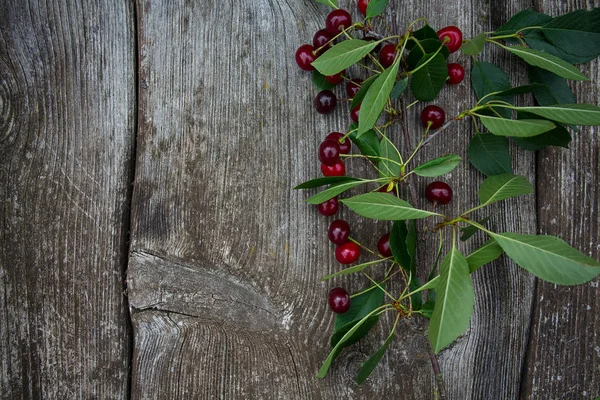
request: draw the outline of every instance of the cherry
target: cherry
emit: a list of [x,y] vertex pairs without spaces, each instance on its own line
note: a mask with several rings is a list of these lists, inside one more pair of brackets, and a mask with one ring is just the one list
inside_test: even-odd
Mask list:
[[340,153],[345,154],[346,154],[350,153],[351,149],[351,144],[350,140],[346,139],[345,138],[343,142],[339,142],[345,135],[339,132],[331,132],[331,133],[327,135],[325,139],[328,140],[333,140],[337,142],[338,142]]
[[334,220],[330,225],[328,231],[328,237],[330,241],[337,245],[341,245],[347,242],[350,232],[350,227],[348,223],[344,220]]
[[451,63],[447,65],[448,71],[448,78],[449,76],[448,82],[451,84],[459,84],[464,79],[465,73],[464,69],[460,64],[456,63]]
[[314,100],[314,104],[317,111],[322,114],[326,114],[332,112],[336,106],[337,100],[336,96],[332,91],[328,90],[323,90],[317,94]]
[[315,50],[317,50],[322,47],[324,47],[318,51],[318,55],[324,52],[331,47],[332,47],[332,43],[328,43],[334,38],[326,29],[322,29],[317,31],[313,37],[313,46]]
[[338,313],[344,313],[348,311],[350,307],[350,297],[345,289],[337,287],[330,290],[328,298],[328,302],[330,307],[333,312]]
[[357,5],[359,11],[366,17],[368,4],[369,4],[370,0],[358,0]]
[[352,25],[352,19],[350,14],[345,10],[341,9],[337,9],[330,12],[326,18],[326,30],[333,35],[337,35],[340,31],[349,27]]
[[321,164],[321,170],[324,176],[344,176],[345,174],[345,166],[343,162],[344,161],[338,160],[334,165],[330,166],[323,164]]
[[311,64],[315,61],[316,57],[314,53],[314,48],[309,44],[303,44],[297,49],[295,57],[297,63],[300,68],[307,71],[311,71],[315,69]]
[[454,26],[448,26],[437,31],[438,36],[441,41],[449,40],[446,44],[450,53],[454,53],[461,47],[462,43],[462,32],[458,27]]
[[343,78],[343,75],[345,75],[345,70],[333,75],[329,76],[325,76],[325,79],[330,83],[334,85],[336,85],[342,82]]
[[427,186],[425,190],[425,196],[430,202],[442,204],[446,204],[450,202],[452,198],[453,194],[451,187],[447,183],[439,181],[434,181]]
[[351,114],[350,114],[352,121],[358,124],[359,120],[360,104],[359,104],[351,110]]
[[362,79],[354,79],[352,80],[347,82],[346,87],[346,91],[349,98],[353,98],[357,93],[360,89],[363,81]]
[[421,121],[424,127],[427,127],[431,122],[430,129],[435,129],[439,128],[444,124],[445,120],[445,114],[444,110],[440,107],[435,105],[429,105],[424,108],[421,113]]
[[377,244],[377,247],[380,254],[385,257],[390,257],[392,256],[392,252],[390,246],[389,240],[390,236],[390,233],[387,233],[380,238]]
[[334,140],[326,139],[320,144],[318,153],[319,159],[322,163],[328,166],[332,166],[338,162],[339,158],[340,150],[338,142]]
[[318,210],[322,215],[327,216],[331,216],[337,213],[339,206],[338,202],[337,197],[328,200],[322,203],[321,203],[317,206]]
[[394,195],[398,197],[398,186],[397,188],[396,184],[392,190],[388,192],[387,189],[388,185],[385,185],[378,189],[378,192],[389,193]]
[[355,242],[348,241],[338,246],[335,251],[335,255],[338,262],[342,264],[350,264],[358,260],[360,253],[360,248]]
[[385,68],[386,68],[392,65],[395,59],[396,55],[396,45],[394,44],[386,44],[381,50],[379,54],[379,61],[381,65]]

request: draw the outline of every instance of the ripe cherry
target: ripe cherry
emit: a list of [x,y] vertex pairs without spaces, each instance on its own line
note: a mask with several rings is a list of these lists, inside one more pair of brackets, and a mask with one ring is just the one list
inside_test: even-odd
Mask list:
[[303,44],[297,49],[295,57],[297,63],[300,68],[307,71],[311,71],[315,69],[311,64],[316,58],[313,46],[307,44]]
[[339,132],[331,132],[331,133],[327,135],[325,139],[328,140],[333,140],[337,142],[339,146],[340,152],[340,153],[345,154],[349,154],[351,150],[351,143],[349,139],[345,139],[343,140],[345,141],[341,142],[340,141],[345,135]]
[[456,63],[451,63],[447,65],[448,71],[448,83],[453,84],[459,84],[464,79],[465,73],[464,69],[460,64]]
[[338,313],[344,313],[348,311],[350,307],[350,297],[345,289],[337,287],[330,290],[328,297],[328,302],[330,307],[333,312]]
[[359,11],[360,11],[365,17],[367,13],[367,8],[370,1],[371,0],[358,0],[357,5]]
[[360,253],[360,248],[355,242],[348,241],[338,246],[335,251],[335,255],[338,262],[342,264],[350,264],[358,260]]
[[329,76],[325,76],[325,79],[330,83],[334,85],[336,85],[343,81],[343,77],[345,74],[345,70],[333,75]]
[[445,120],[445,114],[444,110],[440,107],[435,105],[429,105],[424,108],[421,113],[421,121],[424,127],[427,127],[431,122],[430,129],[435,129],[439,128],[444,124]]
[[380,238],[377,244],[377,247],[380,254],[385,257],[390,257],[392,256],[392,252],[391,250],[389,241],[390,237],[390,233],[387,233]]
[[358,124],[359,120],[360,107],[361,105],[359,104],[351,110],[351,114],[350,115],[353,122]]
[[341,245],[347,242],[350,232],[350,227],[348,223],[344,220],[334,220],[330,225],[328,231],[328,237],[330,241],[337,245]]
[[357,93],[360,90],[362,82],[363,82],[362,79],[351,79],[353,80],[347,82],[346,87],[346,92],[349,98],[353,98]]
[[331,47],[332,47],[332,43],[329,43],[333,37],[333,35],[329,33],[326,29],[322,29],[317,31],[313,37],[313,46],[316,51],[322,47],[324,47],[318,51],[318,55],[324,52]]
[[[450,53],[454,53],[461,47],[462,43],[462,33],[458,27],[454,26],[448,26],[437,31],[438,36],[440,40],[446,44]],[[445,43],[446,39],[449,42]]]
[[450,202],[452,198],[453,194],[451,187],[447,183],[439,181],[434,181],[427,186],[425,190],[425,196],[430,202],[442,204],[446,204]]
[[326,216],[331,216],[337,213],[339,206],[338,202],[337,197],[335,197],[331,199],[319,204],[317,207],[319,212],[323,215]]
[[345,176],[345,166],[343,162],[344,161],[338,160],[334,165],[330,166],[323,164],[321,164],[321,170],[324,176]]
[[394,44],[386,44],[381,50],[379,54],[379,61],[381,65],[385,68],[386,68],[392,65],[395,59],[396,55],[396,45]]
[[352,19],[350,14],[345,10],[341,9],[337,9],[330,12],[326,18],[326,30],[333,35],[337,35],[340,31],[349,27],[352,25]]
[[324,164],[330,166],[334,165],[339,159],[340,150],[338,142],[332,140],[326,139],[320,144],[319,149],[318,156],[320,161]]
[[314,100],[314,104],[317,111],[322,114],[326,114],[331,112],[334,110],[337,103],[337,99],[335,95],[332,91],[328,90],[323,90],[317,94]]

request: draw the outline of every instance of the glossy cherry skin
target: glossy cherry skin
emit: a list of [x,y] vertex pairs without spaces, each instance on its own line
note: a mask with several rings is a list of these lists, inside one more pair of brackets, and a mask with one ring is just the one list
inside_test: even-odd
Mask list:
[[317,31],[313,37],[313,46],[315,51],[322,47],[324,47],[318,51],[318,56],[324,52],[331,47],[332,47],[332,43],[329,43],[333,36],[333,35],[329,33],[326,29],[322,29]]
[[328,140],[333,140],[337,142],[339,146],[340,153],[345,154],[349,154],[351,150],[351,143],[350,139],[345,138],[343,142],[339,142],[344,136],[345,135],[339,132],[331,132],[331,133],[327,135],[325,139]]
[[350,14],[345,10],[341,9],[337,9],[330,12],[326,18],[326,29],[330,34],[336,35],[340,33],[343,29],[347,28],[352,25],[352,19]]
[[459,64],[457,63],[451,63],[447,65],[448,71],[448,83],[453,84],[453,85],[461,83],[463,81],[465,74],[464,68]]
[[348,311],[350,307],[350,297],[346,290],[340,287],[337,287],[330,290],[328,297],[328,302],[330,307],[333,312],[338,313],[344,313]]
[[339,159],[340,150],[338,142],[332,140],[326,139],[320,144],[318,154],[319,160],[324,164],[328,166],[334,165]]
[[337,99],[335,95],[332,91],[328,90],[323,90],[317,94],[314,100],[314,104],[317,111],[322,114],[326,114],[332,112],[335,108],[337,103]]
[[335,251],[335,255],[338,262],[342,264],[349,264],[353,263],[359,259],[360,255],[360,248],[355,242],[348,241],[338,246]]
[[345,70],[331,76],[325,76],[325,79],[330,83],[334,85],[341,83],[345,74]]
[[362,83],[362,79],[351,79],[353,80],[347,82],[346,87],[346,92],[349,98],[352,98],[357,94],[361,87]]
[[446,44],[450,53],[454,53],[461,47],[463,39],[462,38],[462,32],[458,27],[454,26],[448,26],[437,31],[438,37],[444,43],[447,37],[450,40]]
[[350,232],[350,227],[348,223],[344,220],[334,220],[330,225],[328,231],[328,237],[330,241],[337,245],[341,245],[347,242]]
[[370,1],[371,0],[358,0],[357,5],[359,12],[365,16],[366,16],[367,12],[367,8]]
[[307,71],[311,71],[316,69],[310,64],[317,59],[314,53],[314,48],[309,44],[302,44],[297,50],[295,56],[297,64],[300,68]]
[[359,120],[360,107],[361,105],[359,104],[351,110],[351,114],[350,115],[351,119],[353,122],[358,124]]
[[386,44],[381,50],[379,54],[379,61],[381,65],[385,68],[390,67],[393,63],[395,59],[396,55],[396,45],[394,44]]
[[390,257],[392,256],[392,252],[391,250],[389,241],[390,237],[390,233],[387,233],[380,238],[377,244],[377,247],[380,254],[385,257]]
[[425,197],[431,202],[437,203],[443,205],[448,203],[452,200],[453,192],[451,188],[447,183],[439,181],[434,181],[427,186],[425,190]]
[[445,114],[444,110],[440,107],[435,105],[429,105],[424,108],[421,113],[421,121],[424,127],[428,126],[429,122],[431,122],[430,129],[435,129],[439,128],[444,124],[445,120]]
[[336,214],[339,208],[339,204],[337,198],[338,197],[335,197],[331,199],[319,204],[317,207],[319,212],[320,213],[325,216],[331,216]]
[[335,164],[330,166],[323,164],[321,164],[321,170],[323,175],[326,176],[345,176],[345,172],[346,172],[344,163],[340,160],[338,160]]

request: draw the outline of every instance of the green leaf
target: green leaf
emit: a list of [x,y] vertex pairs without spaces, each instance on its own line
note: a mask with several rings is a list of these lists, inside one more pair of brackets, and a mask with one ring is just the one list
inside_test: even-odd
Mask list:
[[[412,36],[418,40],[433,39],[438,39],[439,41],[439,37],[436,31],[430,26],[426,24],[421,28],[413,32]],[[409,40],[406,44],[406,50],[412,50],[416,46],[415,41]]]
[[444,56],[439,53],[433,57],[430,55],[425,55],[418,64],[417,68],[427,62],[427,65],[417,70],[413,75],[410,84],[411,90],[416,99],[422,101],[431,101],[436,97],[444,85],[448,75],[446,63]]
[[331,7],[337,9],[338,7],[338,1],[336,0],[314,0],[317,2]]
[[435,300],[431,299],[428,299],[426,303],[422,305],[422,306],[419,311],[421,312],[423,316],[429,319],[431,319],[435,306]]
[[[377,134],[374,130],[370,130],[357,137],[356,131],[351,133],[349,136],[350,140],[357,146],[362,154],[366,156],[379,157],[380,155],[380,149],[379,138]],[[349,130],[353,130],[357,126],[354,124],[350,126]],[[377,161],[375,158],[371,161]]]
[[552,73],[537,67],[529,66],[528,71],[530,82],[537,83],[542,85],[533,90],[536,99],[539,105],[546,106],[556,104],[571,104],[576,102],[573,94],[565,79],[562,78]]
[[600,264],[595,260],[579,252],[557,237],[545,235],[533,235],[510,233],[490,233],[491,237],[495,239],[506,253],[512,259],[520,266],[542,279],[551,283],[566,285],[572,285],[584,283],[594,278],[600,274]]
[[522,94],[534,92],[537,89],[545,86],[541,84],[533,83],[532,84],[524,85],[496,92],[490,95],[501,97],[517,95]]
[[[426,55],[431,55],[441,48],[440,54],[443,54],[446,59],[450,54],[447,46],[443,46],[443,45],[440,39],[436,37],[435,39],[431,38],[425,39],[420,41],[419,44],[422,46],[415,46],[410,52],[406,59],[409,69],[414,69],[418,65],[420,60]],[[420,48],[423,47],[423,50]]]
[[394,331],[392,331],[389,335],[384,343],[377,352],[372,355],[361,367],[356,378],[356,382],[361,385],[370,375],[375,368],[379,363],[386,351],[389,346],[392,342],[395,336]]
[[397,82],[396,83],[393,88],[390,94],[390,98],[394,100],[398,98],[406,89],[408,86],[408,78],[404,78]]
[[425,218],[432,215],[441,215],[436,213],[414,208],[405,201],[389,194],[376,192],[377,193],[368,193],[341,200],[346,205],[355,212],[360,215],[367,218],[392,221],[397,220],[407,220]]
[[521,46],[513,46],[509,47],[505,47],[505,49],[521,58],[529,64],[552,72],[561,77],[573,80],[589,80],[577,68],[563,60],[555,56],[545,52]]
[[567,124],[591,126],[596,126],[600,125],[600,107],[590,104],[562,104],[558,105],[521,107],[514,107],[515,110],[527,112],[558,122]]
[[484,265],[497,259],[503,252],[502,248],[494,239],[490,239],[480,247],[468,256],[466,258],[469,268],[470,273],[472,273]]
[[517,120],[495,117],[481,115],[477,115],[485,127],[493,134],[501,136],[505,136],[528,137],[537,135],[551,130],[555,128],[555,124],[549,121],[534,119],[529,119]]
[[596,57],[580,57],[571,55],[556,47],[548,41],[539,29],[527,31],[524,37],[525,41],[529,47],[555,56],[571,64],[578,64],[589,61]]
[[[462,233],[461,237],[460,238],[461,241],[465,241],[469,239],[475,234],[479,231],[479,228],[475,226],[471,225],[468,226],[463,228],[460,228]],[[478,224],[484,226],[489,221],[489,217],[486,217],[479,221],[478,220]]]
[[478,196],[481,204],[486,205],[512,197],[533,193],[533,188],[530,182],[525,177],[511,174],[503,174],[487,177],[481,185],[478,192]]
[[535,11],[530,9],[526,9],[521,11],[513,16],[507,23],[499,28],[494,32],[493,36],[503,36],[513,34],[520,32],[523,28],[535,26],[540,26],[545,24],[552,20],[552,17]]
[[414,220],[408,220],[408,234],[406,238],[406,244],[411,263],[410,265],[410,269],[413,273],[413,276],[416,276],[416,258],[417,242],[417,238],[416,225]]
[[385,137],[383,137],[380,142],[380,156],[382,157],[379,161],[378,165],[380,170],[380,177],[396,177],[400,176],[401,171],[400,160],[400,156],[398,150],[395,146],[390,140]]
[[295,190],[300,189],[308,189],[320,187],[326,185],[352,181],[359,181],[360,179],[347,176],[334,176],[330,177],[323,177],[310,180],[298,185],[294,188]]
[[[351,305],[348,311],[342,314],[336,314],[334,325],[334,336],[332,336],[331,346],[334,347],[342,336],[336,336],[335,333],[344,329],[344,327],[352,326],[382,304],[385,294],[378,286],[366,292],[352,297],[351,298]],[[333,340],[335,336],[337,340]]]
[[443,156],[429,161],[413,169],[413,172],[417,175],[424,177],[435,177],[443,175],[452,171],[462,160],[460,156],[453,154],[445,156]]
[[386,104],[395,82],[398,73],[399,63],[397,60],[391,67],[387,69],[378,76],[368,90],[361,104],[359,116],[359,125],[358,136],[370,129],[374,126],[378,119]]
[[[471,83],[478,99],[481,99],[489,93],[500,92],[511,88],[510,80],[506,73],[496,66],[486,62],[474,62],[471,74]],[[486,98],[484,103],[494,100],[499,100],[512,103],[512,97],[508,96],[502,97],[490,96]],[[511,112],[507,109],[498,110],[502,116],[506,118],[510,118]]]
[[338,183],[331,186],[327,189],[312,196],[306,200],[307,203],[316,205],[324,202],[350,189],[366,182],[365,180],[359,180],[357,181],[351,181]]
[[368,4],[366,12],[366,16],[367,18],[371,18],[379,15],[382,14],[386,7],[388,6],[389,0],[371,0]]
[[533,151],[537,151],[552,146],[556,146],[565,148],[569,148],[569,143],[571,142],[572,138],[569,132],[561,125],[557,125],[555,129],[536,136],[519,138],[515,137],[511,138],[512,141],[520,147],[526,150]]
[[360,88],[356,94],[352,99],[351,106],[350,108],[352,109],[361,104],[371,85],[375,82],[376,78],[379,75],[373,75],[362,83]]
[[317,90],[329,90],[334,89],[335,85],[329,82],[319,71],[315,70],[312,73],[312,81]]
[[481,33],[471,39],[464,41],[461,47],[461,53],[468,55],[476,55],[480,53],[483,49],[485,45],[486,33]]
[[381,41],[366,41],[355,39],[349,39],[337,44],[323,54],[318,58],[312,64],[320,73],[326,76],[331,76],[349,67],[359,61],[375,48]]
[[476,134],[470,141],[468,149],[469,162],[478,170],[487,176],[505,173],[512,173],[511,159],[509,149],[509,144],[507,138],[490,134]]
[[440,272],[440,280],[436,286],[436,304],[430,321],[429,336],[435,352],[437,353],[455,340],[468,327],[474,303],[474,294],[467,262],[465,258],[454,245],[441,263]]
[[402,268],[408,272],[412,272],[414,277],[414,271],[412,270],[414,253],[412,256],[409,250],[409,246],[407,242],[409,232],[406,226],[406,222],[402,220],[393,221],[392,229],[390,233],[389,243],[392,254],[394,258],[402,267]]
[[329,275],[324,276],[320,281],[325,281],[333,278],[339,276],[345,275],[362,271],[370,266],[375,265],[379,263],[386,261],[382,259],[377,259],[375,260],[355,265],[344,269]]

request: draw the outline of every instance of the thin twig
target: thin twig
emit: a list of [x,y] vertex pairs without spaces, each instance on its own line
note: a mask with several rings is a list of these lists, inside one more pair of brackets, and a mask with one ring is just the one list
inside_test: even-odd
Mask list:
[[441,127],[436,131],[429,135],[429,137],[425,139],[421,146],[423,146],[425,145],[435,138],[437,135],[441,133],[449,126],[454,122],[458,120],[456,119],[452,119],[447,122]]

